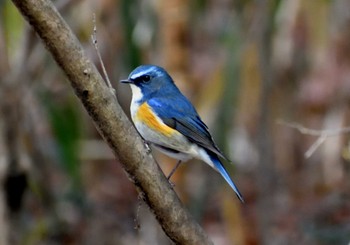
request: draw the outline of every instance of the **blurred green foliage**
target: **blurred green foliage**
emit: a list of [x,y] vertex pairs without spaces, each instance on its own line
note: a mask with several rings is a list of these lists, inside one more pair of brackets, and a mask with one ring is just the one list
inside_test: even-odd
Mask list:
[[52,100],[50,94],[46,94],[43,98],[43,103],[45,106],[48,114],[48,118],[50,122],[58,147],[60,162],[68,175],[71,182],[71,188],[75,191],[81,191],[82,186],[80,170],[80,162],[79,157],[80,151],[80,147],[79,143],[82,135],[82,118],[76,98],[69,97],[63,101],[58,101]]

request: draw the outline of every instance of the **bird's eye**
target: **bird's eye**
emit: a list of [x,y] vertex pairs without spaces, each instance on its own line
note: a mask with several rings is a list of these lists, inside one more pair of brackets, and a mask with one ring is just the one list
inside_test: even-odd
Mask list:
[[148,82],[150,81],[150,76],[148,75],[144,75],[142,78],[143,81],[147,83]]

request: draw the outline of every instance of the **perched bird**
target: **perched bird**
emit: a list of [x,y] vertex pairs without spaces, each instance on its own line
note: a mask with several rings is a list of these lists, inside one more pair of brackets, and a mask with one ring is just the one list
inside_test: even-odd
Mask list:
[[238,189],[229,176],[219,158],[227,159],[214,142],[205,124],[201,119],[191,102],[181,93],[168,73],[163,68],[153,65],[141,65],[131,72],[127,80],[121,80],[121,82],[130,84],[132,92],[132,99],[130,108],[131,116],[136,128],[144,140],[152,144],[166,154],[180,160],[171,173],[168,178],[169,179],[176,168],[180,165],[181,161],[185,161],[191,158],[196,158],[202,160],[219,172],[235,192],[239,199],[243,202],[243,198]]

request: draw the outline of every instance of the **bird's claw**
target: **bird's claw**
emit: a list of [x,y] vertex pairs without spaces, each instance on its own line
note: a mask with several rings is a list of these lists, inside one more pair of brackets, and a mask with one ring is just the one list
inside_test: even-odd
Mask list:
[[175,183],[173,183],[169,178],[168,181],[172,189],[176,186]]
[[144,140],[144,144],[146,149],[147,154],[150,154],[152,151],[150,147],[150,143],[148,141]]

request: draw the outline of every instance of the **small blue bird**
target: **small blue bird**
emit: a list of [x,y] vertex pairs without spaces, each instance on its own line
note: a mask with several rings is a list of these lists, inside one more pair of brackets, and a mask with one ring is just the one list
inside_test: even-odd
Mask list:
[[219,157],[227,159],[216,145],[211,136],[206,125],[201,119],[191,103],[179,90],[170,76],[163,68],[153,65],[141,65],[131,72],[127,80],[121,80],[121,82],[130,84],[132,92],[132,99],[130,108],[131,116],[137,130],[144,139],[155,146],[164,153],[174,158],[179,159],[179,162],[170,174],[168,180],[181,162],[194,158],[202,160],[219,172],[235,192],[239,199],[243,202],[243,198],[238,189],[229,176]]

